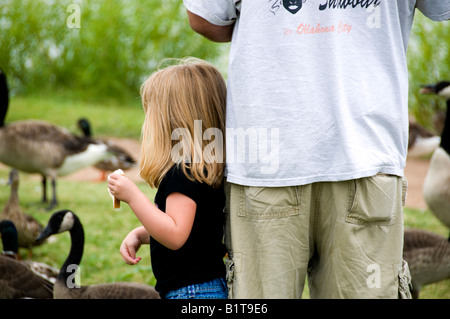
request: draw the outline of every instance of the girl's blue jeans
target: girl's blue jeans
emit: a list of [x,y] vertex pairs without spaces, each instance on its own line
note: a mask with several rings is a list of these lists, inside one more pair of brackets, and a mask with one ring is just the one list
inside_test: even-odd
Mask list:
[[198,284],[194,284],[174,290],[170,291],[163,296],[161,296],[165,299],[228,299],[228,291],[227,284],[224,278],[216,278],[216,279]]

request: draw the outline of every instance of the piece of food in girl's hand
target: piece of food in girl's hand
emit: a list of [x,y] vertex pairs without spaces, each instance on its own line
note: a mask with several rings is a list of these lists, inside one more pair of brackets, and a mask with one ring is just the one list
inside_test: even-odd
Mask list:
[[[116,209],[120,208],[120,200],[115,197],[111,194],[110,194],[113,199],[113,208]],[[119,169],[115,171],[111,174],[117,173],[123,176],[125,176],[125,175],[122,169]]]

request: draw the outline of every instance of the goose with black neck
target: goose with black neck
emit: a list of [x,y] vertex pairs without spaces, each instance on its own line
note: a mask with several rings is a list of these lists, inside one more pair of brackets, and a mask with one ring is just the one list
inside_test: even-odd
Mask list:
[[53,295],[54,299],[160,299],[159,295],[153,287],[145,284],[130,282],[124,282],[106,283],[83,286],[79,286],[74,280],[74,274],[81,262],[84,248],[84,230],[81,222],[77,215],[69,210],[61,210],[52,215],[46,227],[38,237],[37,240],[43,240],[55,234],[69,231],[71,239],[71,248],[68,256],[61,268],[54,286]]
[[450,229],[450,117],[448,113],[450,106],[450,81],[441,81],[435,84],[425,86],[419,91],[423,94],[435,94],[446,99],[447,103],[447,113],[441,137],[441,141],[439,146],[434,152],[431,159],[429,170],[425,179],[423,190],[425,200],[429,208],[433,213],[444,225]]

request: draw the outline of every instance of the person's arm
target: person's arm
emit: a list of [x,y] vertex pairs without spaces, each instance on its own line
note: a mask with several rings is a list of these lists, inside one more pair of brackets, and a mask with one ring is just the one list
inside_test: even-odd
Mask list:
[[187,10],[190,25],[193,30],[198,33],[210,40],[216,42],[230,42],[232,38],[233,29],[234,27],[234,23],[230,25],[223,26],[215,25],[209,22],[203,18]]
[[122,257],[127,264],[134,265],[138,263],[141,259],[141,257],[136,257],[136,252],[140,249],[141,245],[150,243],[150,235],[143,226],[141,226],[132,230],[125,238],[122,243],[119,250]]
[[175,192],[170,194],[166,200],[166,211],[165,213],[155,206],[139,189],[131,180],[126,177],[119,174],[111,174],[108,180],[108,186],[110,193],[118,199],[128,204],[148,233],[156,240],[169,249],[176,250],[182,247],[189,237],[193,224],[197,205],[194,200],[185,195]]

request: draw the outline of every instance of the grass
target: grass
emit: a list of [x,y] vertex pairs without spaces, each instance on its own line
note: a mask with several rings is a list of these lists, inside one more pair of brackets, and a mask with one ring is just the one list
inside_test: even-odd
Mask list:
[[105,136],[109,136],[133,138],[139,138],[144,116],[139,97],[132,99],[122,104],[112,100],[104,102],[96,101],[85,101],[75,94],[63,92],[58,94],[52,93],[51,98],[43,93],[30,96],[12,96],[9,109],[5,122],[11,122],[30,118],[45,120],[57,125],[64,127],[76,134],[81,134],[81,131],[77,128],[76,123],[79,118],[85,117],[90,120],[92,128],[92,134],[98,137]]
[[[78,215],[85,228],[85,251],[80,267],[80,284],[85,285],[104,282],[133,281],[155,285],[155,280],[152,271],[148,247],[143,246],[137,255],[143,258],[137,266],[131,266],[124,263],[119,253],[119,248],[123,239],[130,230],[139,226],[139,222],[125,203],[119,211],[112,209],[112,202],[106,188],[106,182],[90,182],[61,179],[58,183],[59,209],[70,209]],[[74,132],[78,132],[75,123],[80,116],[88,117],[92,121],[93,133],[97,136],[108,136],[132,138],[139,138],[143,117],[143,113],[138,99],[132,100],[122,105],[114,101],[99,102],[85,101],[74,94],[56,93],[49,95],[22,96],[12,96],[10,109],[7,116],[7,122],[31,118],[43,119],[65,127]],[[45,210],[46,205],[41,203],[41,184],[38,176],[21,173],[19,189],[20,202],[24,211],[38,219],[45,226],[52,213]],[[55,240],[33,249],[33,259],[47,263],[57,268],[61,266],[68,254],[70,245],[70,238],[68,232],[54,236]],[[448,230],[427,210],[405,208],[405,227],[423,228],[435,232],[448,237]],[[429,299],[448,299],[450,295],[450,279],[442,282],[424,287],[420,298]],[[9,170],[4,166],[0,166],[0,209],[4,206],[9,196],[9,188],[5,185]],[[152,200],[156,190],[150,188],[143,182],[137,185]],[[307,286],[304,293],[304,298],[310,298]],[[22,256],[26,257],[26,252],[22,251]]]

